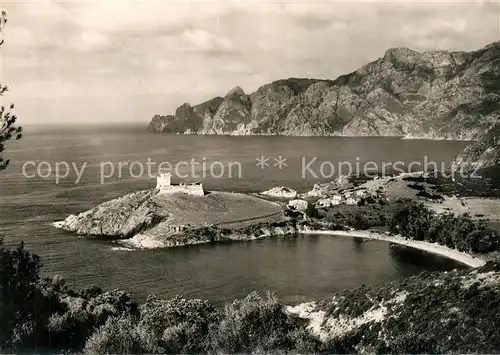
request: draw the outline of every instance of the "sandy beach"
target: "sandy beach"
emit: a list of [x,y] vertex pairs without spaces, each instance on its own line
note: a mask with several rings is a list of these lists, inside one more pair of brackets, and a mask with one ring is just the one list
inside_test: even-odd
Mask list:
[[330,235],[362,238],[374,240],[379,240],[389,242],[406,246],[422,250],[452,259],[459,262],[475,268],[485,265],[486,261],[468,254],[438,244],[421,241],[408,240],[399,236],[390,236],[379,233],[364,231],[346,231],[326,230],[324,231],[301,231],[301,233],[320,235]]

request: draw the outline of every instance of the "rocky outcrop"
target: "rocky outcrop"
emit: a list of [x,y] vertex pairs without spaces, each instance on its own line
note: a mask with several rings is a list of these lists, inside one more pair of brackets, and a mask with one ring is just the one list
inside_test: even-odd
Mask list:
[[70,215],[63,221],[53,223],[56,227],[73,232],[79,235],[96,236],[102,236],[118,238],[127,238],[147,229],[151,228],[167,218],[167,214],[157,208],[151,198],[155,192],[151,190],[145,190],[127,194],[123,196],[103,203],[92,209],[76,215]]
[[262,192],[259,194],[272,197],[281,198],[295,198],[297,195],[297,191],[290,188],[281,186],[282,187],[274,187],[268,190]]
[[314,184],[312,189],[303,194],[304,197],[318,197],[322,198],[331,197],[337,195],[339,195],[339,191],[348,187],[352,187],[351,179],[355,176],[348,174],[343,174],[338,177],[330,182],[322,183],[318,183]]
[[472,143],[466,147],[464,151],[455,158],[453,164],[455,169],[460,169],[466,172],[470,172],[475,169],[482,169],[492,167],[499,164],[500,160],[500,122],[487,132],[485,136],[478,141]]
[[251,94],[245,94],[241,88],[237,87],[229,91],[224,98],[218,97],[196,106],[182,105],[173,116],[155,116],[148,127],[153,131],[193,134],[223,134],[242,135],[257,134],[310,136],[325,135],[358,136],[405,136],[410,138],[471,139],[481,138],[498,120],[499,105],[500,41],[477,51],[467,52],[449,52],[443,51],[419,52],[406,48],[394,48],[387,50],[383,56],[356,71],[333,80],[322,80],[293,78],[272,82],[261,87]]
[[281,221],[257,223],[248,226],[237,228],[225,228],[221,226],[210,226],[191,229],[178,233],[161,237],[144,234],[138,234],[132,238],[125,240],[121,240],[118,242],[128,248],[141,249],[147,249],[177,247],[191,245],[222,242],[245,241],[255,240],[270,237],[290,235],[291,236],[298,233],[305,233],[309,231],[321,229],[340,230],[345,230],[345,227],[332,223],[323,223],[308,221],[296,222],[291,220],[289,221]]

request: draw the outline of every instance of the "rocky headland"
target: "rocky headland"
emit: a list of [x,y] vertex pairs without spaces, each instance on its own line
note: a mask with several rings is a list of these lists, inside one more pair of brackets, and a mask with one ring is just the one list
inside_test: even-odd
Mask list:
[[80,235],[93,236],[102,236],[114,238],[129,238],[160,223],[168,218],[168,213],[158,208],[158,206],[152,199],[154,192],[152,189],[130,193],[118,198],[103,203],[90,210],[84,212],[77,215],[71,215],[62,221],[55,222],[54,226]]
[[55,227],[83,236],[92,236],[123,240],[122,244],[139,248],[169,247],[215,241],[255,239],[257,234],[247,235],[238,229],[247,225],[272,226],[265,224],[277,222],[283,219],[283,210],[280,204],[253,196],[239,193],[229,193],[213,191],[202,197],[182,194],[162,194],[155,190],[145,190],[134,192],[105,202],[89,210],[76,215],[71,215],[62,221],[53,222]]

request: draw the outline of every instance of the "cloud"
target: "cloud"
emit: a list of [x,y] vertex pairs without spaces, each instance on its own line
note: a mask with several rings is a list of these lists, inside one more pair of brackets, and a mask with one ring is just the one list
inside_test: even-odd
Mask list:
[[[89,2],[67,0],[63,2],[47,1],[4,4],[10,17],[4,35],[6,42],[2,49],[3,80],[13,88],[9,93],[26,119],[45,117],[56,120],[89,120],[88,112],[81,108],[92,107],[92,117],[98,120],[101,114],[115,121],[140,119],[146,122],[153,113],[170,113],[182,102],[195,103],[226,92],[238,84],[248,93],[269,81],[291,76],[333,78],[356,69],[370,61],[382,56],[388,47],[404,46],[420,50],[475,50],[500,38],[498,19],[499,7],[497,3],[485,1],[458,2],[454,1],[371,1],[357,2],[335,1],[279,1],[275,2],[253,1],[182,1],[170,2],[160,1],[96,0]],[[64,110],[56,109],[64,96]],[[73,114],[57,117],[58,111]]]
[[110,41],[108,37],[98,32],[85,31],[71,37],[68,41],[68,47],[75,50],[80,51],[86,51],[103,49],[109,47]]
[[235,48],[234,47],[230,40],[224,37],[220,37],[208,32],[208,31],[201,29],[190,29],[182,33],[182,39],[186,41],[194,50],[198,50],[203,52],[216,53],[220,53],[233,52]]

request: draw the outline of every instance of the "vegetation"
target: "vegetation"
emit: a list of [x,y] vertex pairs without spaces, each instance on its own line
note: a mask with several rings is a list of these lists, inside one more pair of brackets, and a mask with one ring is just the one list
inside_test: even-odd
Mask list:
[[473,220],[470,215],[466,214],[456,216],[451,213],[436,215],[422,204],[413,202],[413,203],[402,204],[394,214],[391,220],[390,227],[391,232],[398,233],[405,238],[410,239],[424,241],[435,242],[460,251],[470,253],[487,253],[500,249],[500,236],[497,231],[488,227],[484,221]]
[[488,169],[483,169],[479,174],[484,177],[481,179],[470,177],[463,177],[457,173],[454,181],[450,176],[437,172],[428,177],[418,176],[420,177],[406,177],[402,179],[405,181],[412,182],[415,184],[409,184],[409,188],[420,189],[419,185],[425,190],[423,183],[430,189],[432,189],[435,195],[439,195],[469,197],[491,197],[496,198],[500,197],[500,181],[498,171],[498,167],[493,167]]
[[[487,353],[497,353],[500,348],[499,323],[497,315],[500,310],[500,266],[496,264],[488,264],[479,270],[457,270],[448,273],[428,272],[406,279],[373,287],[362,287],[337,294],[334,299],[320,304],[319,308],[325,311],[327,319],[361,320],[358,326],[338,333],[327,341],[323,350],[329,353]],[[386,315],[379,318],[363,322],[363,317],[372,312]],[[482,280],[486,277],[490,277],[488,282]]]
[[[12,139],[20,139],[21,137],[22,128],[16,125],[17,116],[11,111],[14,109],[14,104],[11,104],[9,108],[7,108],[2,105],[0,108],[0,170],[4,170],[9,163],[8,159],[5,160],[3,156],[4,147],[4,143]],[[2,33],[5,25],[7,22],[7,16],[5,11],[2,11],[0,17],[0,33]],[[4,92],[8,91],[8,87],[0,83],[0,96],[3,96]],[[0,46],[3,45],[3,40],[0,41]]]
[[307,209],[306,207],[305,214],[310,218],[317,218],[319,217],[319,213],[317,209],[315,208],[313,204],[308,204]]
[[351,205],[343,205],[335,206],[331,208],[323,210],[321,216],[325,221],[351,227],[356,229],[363,230],[374,228],[386,228],[394,212],[398,207],[399,204],[382,204],[378,203],[364,203],[357,206]]

